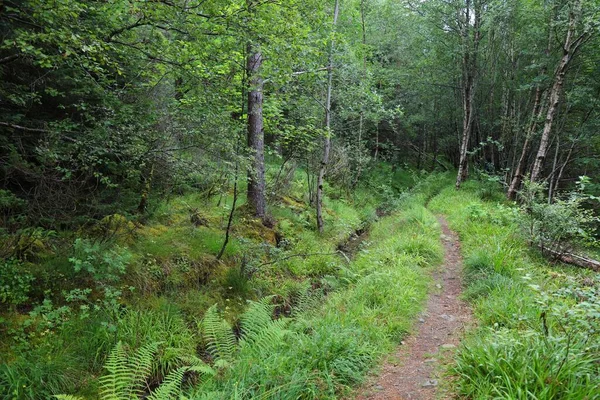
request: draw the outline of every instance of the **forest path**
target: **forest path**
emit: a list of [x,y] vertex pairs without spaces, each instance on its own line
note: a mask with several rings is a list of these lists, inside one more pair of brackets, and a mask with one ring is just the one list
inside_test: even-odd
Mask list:
[[460,254],[460,244],[457,234],[449,229],[447,222],[442,216],[438,218],[442,231],[441,239],[445,250],[443,266],[433,276],[436,290],[429,298],[426,309],[419,320],[418,331],[403,341],[396,354],[388,359],[377,378],[368,385],[357,398],[361,400],[425,400],[451,397],[450,382],[441,382],[440,376],[444,371],[443,366],[449,362],[465,328],[471,322],[471,310],[459,297],[462,290],[462,258]]

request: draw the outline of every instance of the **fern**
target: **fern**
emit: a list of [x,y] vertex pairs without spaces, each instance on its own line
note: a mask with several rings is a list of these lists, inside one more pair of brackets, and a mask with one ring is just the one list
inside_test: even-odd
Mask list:
[[227,362],[232,361],[236,350],[236,339],[229,323],[221,317],[217,310],[216,304],[208,309],[200,325],[205,343],[208,350],[216,361],[222,360]]
[[294,299],[294,306],[292,312],[292,317],[297,317],[300,315],[317,307],[322,299],[322,295],[319,293],[313,290],[309,286],[299,291],[296,295]]
[[250,338],[244,338],[240,344],[241,352],[246,355],[250,355],[256,358],[262,358],[262,356],[270,353],[274,348],[282,343],[287,335],[291,333],[287,328],[289,320],[285,319],[282,319],[274,321],[256,333]]
[[290,330],[286,329],[289,319],[272,320],[272,316],[274,309],[272,302],[273,297],[266,297],[257,302],[249,301],[250,305],[246,312],[241,316],[241,326],[243,334],[240,344],[240,350],[244,355],[259,358],[263,355],[266,354],[276,346],[282,343],[286,335],[290,334]]
[[168,374],[161,384],[151,395],[146,398],[149,400],[167,400],[175,398],[180,395],[181,391],[181,387],[185,373],[189,371],[190,367],[181,367]]
[[254,336],[272,323],[272,317],[274,309],[272,302],[273,296],[268,296],[257,302],[249,301],[250,306],[248,308],[240,318],[244,340],[251,341]]
[[145,388],[145,382],[150,374],[154,358],[158,349],[158,343],[151,343],[137,350],[133,356],[129,357],[122,343],[119,342],[108,357],[105,368],[109,373],[99,379],[101,386],[100,393],[103,400],[118,400],[134,398],[142,394]]
[[[129,356],[124,345],[120,341],[107,358],[105,368],[109,373],[99,379],[101,385],[99,397],[103,400],[129,400],[144,397],[148,388],[147,381],[150,375],[160,343],[151,343],[137,350],[133,355]],[[181,388],[185,374],[189,372],[197,374],[201,376],[205,375],[212,376],[216,375],[215,370],[194,355],[177,356],[178,361],[186,365],[170,372],[157,388],[146,398],[150,400],[167,400],[177,398],[181,393]],[[84,400],[79,397],[68,395],[56,395],[57,400]]]

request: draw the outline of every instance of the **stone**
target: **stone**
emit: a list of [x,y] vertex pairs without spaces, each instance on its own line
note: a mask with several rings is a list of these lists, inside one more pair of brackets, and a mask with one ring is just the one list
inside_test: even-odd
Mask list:
[[424,382],[421,386],[424,387],[436,387],[438,385],[438,381],[434,379],[432,379]]
[[451,322],[455,320],[455,317],[451,315],[443,314],[439,316],[441,317],[440,318],[448,321]]
[[447,343],[446,344],[442,344],[440,347],[443,349],[453,349],[457,347],[453,344]]

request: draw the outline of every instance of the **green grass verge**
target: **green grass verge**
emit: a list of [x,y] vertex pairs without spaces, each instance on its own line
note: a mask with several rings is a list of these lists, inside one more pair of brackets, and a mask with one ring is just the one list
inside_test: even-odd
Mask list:
[[[14,263],[14,269],[27,268],[35,280],[22,282],[24,305],[0,310],[0,399],[49,399],[53,394],[72,393],[89,399],[98,398],[98,377],[105,373],[103,367],[108,353],[120,341],[133,351],[154,342],[162,342],[149,382],[153,386],[182,363],[182,354],[205,354],[205,342],[196,325],[212,304],[217,304],[226,319],[236,324],[248,301],[275,294],[278,304],[278,315],[293,316],[293,336],[276,345],[289,348],[264,355],[275,358],[296,385],[301,383],[303,396],[320,398],[336,396],[361,379],[367,369],[409,329],[411,317],[418,311],[428,283],[421,273],[439,258],[436,228],[431,217],[421,205],[427,196],[414,195],[410,201],[388,187],[398,178],[410,183],[423,177],[398,171],[348,194],[329,189],[325,204],[326,231],[321,235],[315,231],[314,210],[307,203],[302,173],[298,171],[287,193],[272,201],[269,207],[278,225],[269,229],[247,215],[242,194],[233,227],[232,238],[222,261],[216,261],[232,199],[230,193],[207,199],[196,193],[181,195],[158,205],[149,219],[139,225],[119,215],[102,220],[91,232],[61,232],[61,242],[23,263]],[[257,393],[274,398],[292,398],[294,391],[281,382],[289,382],[285,374],[277,374],[266,362],[258,361],[246,380],[242,358],[199,387],[193,378],[186,382],[202,391],[212,385],[226,398],[238,396],[249,398]],[[336,252],[337,246],[353,232],[375,222],[373,233],[350,267]],[[388,211],[402,205],[404,212],[378,221],[377,207],[384,202]],[[70,248],[73,237],[92,237],[82,242],[77,252]],[[422,190],[436,186],[434,180],[424,180],[419,185]],[[91,240],[101,234],[112,239],[104,242]],[[203,224],[195,227],[191,216],[198,216]],[[292,254],[314,254],[307,257],[285,258]]]
[[352,387],[362,382],[366,374],[384,354],[391,352],[410,329],[415,316],[422,310],[430,282],[428,271],[442,260],[443,252],[439,239],[439,226],[434,216],[426,210],[420,202],[407,199],[402,210],[375,223],[369,239],[370,244],[363,249],[349,266],[344,267],[338,262],[340,271],[329,279],[328,284],[338,289],[325,298],[313,292],[316,297],[313,306],[295,316],[289,323],[289,333],[284,340],[273,342],[267,341],[253,351],[240,351],[237,359],[225,371],[223,376],[207,380],[192,391],[192,398],[255,399],[296,399],[300,398],[333,399],[348,395]]
[[461,397],[479,399],[600,399],[600,275],[582,269],[550,264],[535,251],[527,247],[526,242],[520,234],[516,219],[520,215],[507,204],[482,200],[484,191],[478,183],[471,182],[458,191],[451,187],[446,188],[430,202],[431,210],[447,215],[450,225],[460,236],[465,263],[465,298],[471,301],[479,324],[467,337],[459,351],[454,370],[458,377],[456,389]]

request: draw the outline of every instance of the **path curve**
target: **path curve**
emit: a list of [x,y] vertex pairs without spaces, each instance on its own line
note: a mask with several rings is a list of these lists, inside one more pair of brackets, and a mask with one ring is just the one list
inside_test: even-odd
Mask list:
[[438,217],[442,230],[441,238],[445,250],[443,267],[433,275],[435,288],[428,301],[426,310],[419,319],[417,333],[407,338],[402,344],[393,360],[389,360],[383,367],[377,379],[370,384],[357,399],[363,400],[425,400],[451,397],[444,385],[440,385],[441,366],[447,362],[458,344],[466,327],[471,320],[471,311],[467,304],[459,298],[462,288],[462,258],[460,254],[460,244],[457,234],[450,230],[444,217]]

